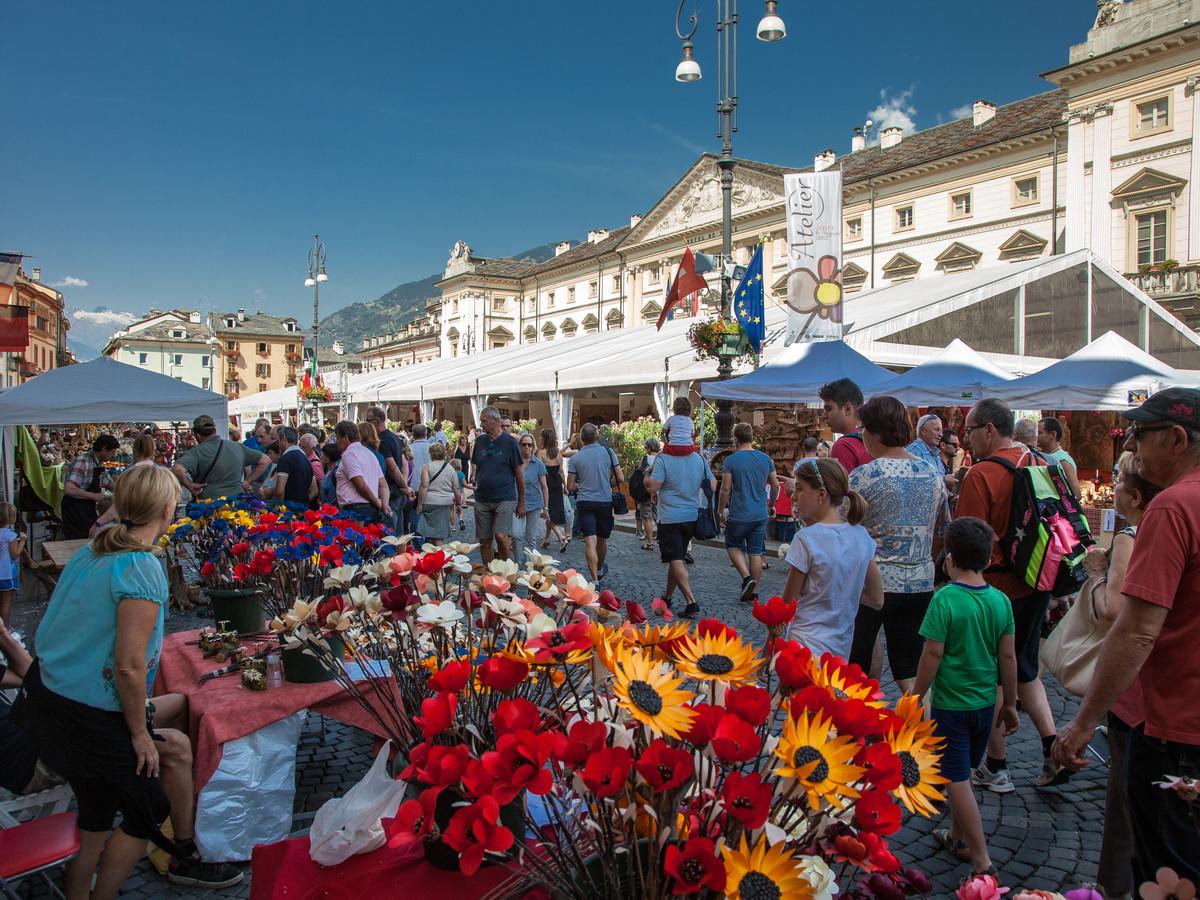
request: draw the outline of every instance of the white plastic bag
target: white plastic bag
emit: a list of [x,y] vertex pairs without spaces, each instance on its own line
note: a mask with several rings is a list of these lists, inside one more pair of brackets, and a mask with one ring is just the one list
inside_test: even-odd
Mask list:
[[405,793],[405,783],[393,780],[387,772],[387,760],[390,742],[385,742],[368,773],[342,797],[330,799],[317,812],[310,829],[310,856],[313,861],[324,866],[337,865],[353,855],[371,851],[381,847],[386,840],[380,819],[394,817]]

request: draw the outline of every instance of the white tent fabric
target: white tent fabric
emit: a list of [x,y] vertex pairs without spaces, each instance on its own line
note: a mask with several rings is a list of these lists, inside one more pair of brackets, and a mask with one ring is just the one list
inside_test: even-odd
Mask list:
[[1013,376],[988,360],[961,340],[956,337],[942,353],[903,374],[863,389],[866,395],[891,395],[909,406],[928,406],[946,404],[964,405],[972,403],[986,395],[990,387],[1010,381]]
[[1150,394],[1168,386],[1200,387],[1200,382],[1159,361],[1113,332],[1107,332],[1086,347],[1036,373],[990,388],[987,394],[1006,401],[1012,406],[1027,409],[1084,410],[1124,410],[1141,402],[1133,396],[1141,391]]
[[781,351],[773,361],[746,375],[726,381],[706,382],[702,387],[702,395],[706,400],[727,399],[738,401],[807,403],[816,401],[817,390],[827,382],[846,377],[860,384],[878,383],[888,378],[891,373],[873,363],[842,341],[816,341],[795,343]]
[[297,387],[291,386],[242,396],[228,401],[229,415],[244,417],[257,416],[296,410],[298,402]]
[[0,395],[0,424],[64,424],[118,422],[156,422],[191,421],[202,414],[211,416],[222,434],[228,434],[227,398],[170,377],[118,362],[104,356],[87,362],[51,370]]
[[574,394],[568,391],[551,391],[549,395],[552,422],[559,447],[566,447],[570,439],[574,400]]

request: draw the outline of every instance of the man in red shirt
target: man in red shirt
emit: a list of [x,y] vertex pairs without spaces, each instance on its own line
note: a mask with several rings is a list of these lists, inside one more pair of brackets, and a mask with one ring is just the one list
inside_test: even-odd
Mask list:
[[1086,745],[1105,712],[1137,677],[1143,689],[1145,722],[1131,733],[1128,754],[1128,801],[1135,848],[1135,882],[1153,880],[1158,867],[1172,867],[1182,878],[1200,879],[1200,829],[1196,828],[1197,801],[1193,794],[1161,787],[1154,782],[1200,777],[1200,674],[1200,484],[1200,389],[1168,388],[1153,395],[1140,406],[1122,414],[1132,422],[1125,448],[1133,453],[1140,476],[1164,488],[1146,507],[1121,589],[1128,600],[1105,639],[1090,688],[1071,723],[1060,734],[1054,753],[1057,762],[1075,769],[1083,766]]
[[818,392],[831,430],[842,435],[833,445],[830,454],[848,473],[874,459],[866,449],[861,436],[861,426],[858,416],[858,408],[863,405],[864,399],[861,389],[851,379],[843,378],[823,385]]
[[[1007,404],[1000,400],[986,399],[979,402],[967,415],[964,427],[964,439],[975,461],[963,481],[954,517],[975,516],[989,523],[997,535],[991,562],[984,574],[985,581],[1005,593],[1013,607],[1018,673],[1018,696],[1041,738],[1043,747],[1043,773],[1036,781],[1038,787],[1061,783],[1071,776],[1069,770],[1055,771],[1049,757],[1057,732],[1043,682],[1039,676],[1039,655],[1041,631],[1050,601],[1050,591],[1034,591],[1022,577],[1005,569],[998,539],[1008,533],[1014,475],[1002,464],[986,461],[987,457],[1003,459],[1015,466],[1039,464],[1026,446],[1013,442],[1014,416]],[[985,763],[972,772],[972,783],[998,793],[1008,793],[1015,789],[1007,769],[1004,731],[993,727]]]

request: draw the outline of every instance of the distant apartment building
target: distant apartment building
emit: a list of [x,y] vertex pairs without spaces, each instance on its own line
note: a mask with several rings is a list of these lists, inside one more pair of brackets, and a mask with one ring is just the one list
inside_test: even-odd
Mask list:
[[6,353],[0,377],[0,385],[7,387],[16,386],[48,370],[75,362],[66,346],[66,335],[70,325],[65,313],[64,300],[61,292],[41,282],[41,270],[32,267],[28,275],[19,268],[12,284],[0,284],[0,304],[22,306],[28,309],[28,340],[24,351]]
[[441,301],[439,297],[427,300],[425,313],[412,322],[394,331],[370,337],[364,338],[358,354],[362,361],[364,372],[413,364],[439,357],[442,353],[439,319]]

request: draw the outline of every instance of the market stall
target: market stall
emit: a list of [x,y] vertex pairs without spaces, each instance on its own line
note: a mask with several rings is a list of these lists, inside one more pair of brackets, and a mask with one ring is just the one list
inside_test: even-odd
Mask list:
[[893,373],[873,363],[843,341],[798,342],[782,350],[773,361],[746,375],[726,381],[706,382],[700,391],[705,399],[727,399],[736,401],[809,403],[815,401],[818,389],[825,383],[840,378],[849,378],[859,384],[874,384],[885,380]]
[[895,397],[908,406],[925,407],[947,404],[969,404],[991,393],[989,389],[1013,380],[1013,375],[990,361],[959,338],[955,338],[945,347],[944,351],[904,373],[864,389],[866,395],[887,395]]

